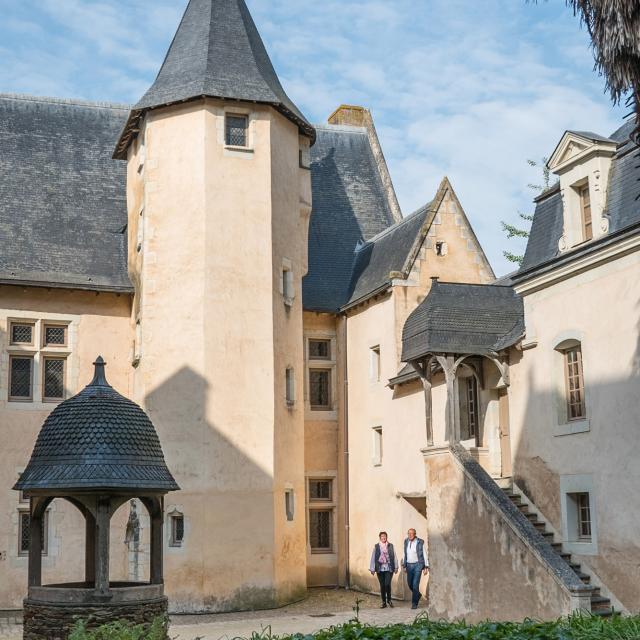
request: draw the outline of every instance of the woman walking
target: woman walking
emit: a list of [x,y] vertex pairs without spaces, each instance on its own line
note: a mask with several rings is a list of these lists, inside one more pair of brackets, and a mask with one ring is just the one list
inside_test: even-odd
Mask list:
[[370,563],[370,571],[372,575],[376,574],[380,584],[380,590],[382,601],[381,608],[392,607],[394,606],[391,599],[391,585],[393,574],[398,572],[398,566],[393,545],[388,540],[387,532],[383,531],[379,535],[379,541],[374,547]]

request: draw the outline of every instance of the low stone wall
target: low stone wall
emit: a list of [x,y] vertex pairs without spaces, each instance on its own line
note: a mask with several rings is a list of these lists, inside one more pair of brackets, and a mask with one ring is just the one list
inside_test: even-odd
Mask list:
[[167,615],[168,609],[168,600],[165,596],[157,599],[132,603],[104,604],[69,604],[59,605],[25,600],[23,614],[24,619],[23,636],[24,640],[66,640],[71,630],[78,619],[88,620],[88,628],[95,628],[101,625],[117,621],[121,621],[135,625],[152,623],[156,618]]
[[429,613],[433,618],[462,619],[475,623],[488,618],[498,620],[521,620],[525,618],[554,619],[581,607],[590,608],[590,589],[586,587],[502,492],[493,480],[467,452],[457,445],[450,448],[424,449],[427,478],[427,511],[429,552],[431,571],[429,590]]

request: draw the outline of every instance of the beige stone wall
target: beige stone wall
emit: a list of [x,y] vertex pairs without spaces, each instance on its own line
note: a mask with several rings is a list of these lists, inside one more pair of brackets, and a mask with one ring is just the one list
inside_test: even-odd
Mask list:
[[[638,308],[640,288],[637,276],[640,263],[640,254],[634,252],[532,292],[524,292],[526,328],[525,350],[513,358],[510,397],[512,444],[515,479],[565,541],[570,537],[569,524],[563,516],[563,486],[591,492],[595,546],[572,544],[577,559],[588,567],[624,606],[633,611],[640,610],[640,546],[637,535],[638,525],[640,473],[635,462],[640,456],[640,446],[637,434],[637,416],[640,411],[638,388],[640,371]],[[571,337],[582,343],[587,420],[571,423],[566,420],[562,356],[554,348],[562,341]]]
[[448,450],[425,456],[428,496],[427,500],[431,575],[429,593],[429,615],[434,618],[459,619],[475,622],[488,619],[499,620],[521,620],[526,617],[552,619],[571,612],[571,596],[510,527],[480,489],[455,461]]
[[[41,359],[44,352],[40,347],[39,330],[44,321],[68,323],[68,347],[50,348],[46,352],[66,356],[66,394],[69,398],[90,382],[93,375],[92,363],[99,353],[106,359],[108,380],[116,390],[126,395],[130,392],[131,348],[130,319],[131,297],[124,295],[26,287],[1,286],[0,291],[0,423],[3,429],[3,445],[0,451],[0,484],[3,488],[0,498],[0,609],[20,607],[27,588],[27,557],[18,554],[19,510],[28,509],[28,503],[19,503],[19,495],[11,489],[21,471],[26,467],[41,426],[49,413],[56,405],[39,401],[41,378]],[[49,507],[48,553],[43,560],[43,578],[45,582],[83,579],[83,555],[77,552],[84,547],[84,520],[75,508],[59,500]],[[8,379],[9,353],[25,352],[34,356],[34,402],[8,402]],[[9,322],[13,320],[33,320],[36,324],[36,344],[32,347],[10,347],[8,338]],[[112,551],[112,564],[123,567],[126,559],[122,546],[116,545]],[[122,524],[115,520],[114,531]]]
[[[144,240],[140,257],[131,262],[143,274],[139,305],[139,362],[134,379],[135,398],[147,409],[163,443],[167,461],[183,490],[167,498],[167,511],[184,513],[186,533],[182,547],[168,549],[165,555],[166,588],[174,610],[191,611],[270,607],[296,597],[305,584],[304,509],[298,508],[293,522],[285,522],[284,489],[290,487],[303,502],[303,411],[296,405],[290,410],[284,400],[285,367],[294,367],[297,386],[302,386],[301,316],[300,279],[306,269],[306,210],[300,204],[310,198],[309,176],[298,167],[299,138],[295,127],[270,108],[253,105],[232,105],[214,100],[151,112],[145,122],[143,167],[136,156],[130,156],[128,195],[130,218],[138,216],[139,202],[144,206]],[[249,150],[228,149],[224,143],[224,110],[249,116]],[[287,312],[278,285],[284,256],[290,260],[297,294]]]

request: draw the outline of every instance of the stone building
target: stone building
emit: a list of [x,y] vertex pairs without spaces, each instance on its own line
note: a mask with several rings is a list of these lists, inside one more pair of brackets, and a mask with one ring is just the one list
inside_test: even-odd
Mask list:
[[[368,574],[368,556],[381,528],[398,544],[409,525],[428,539],[432,562],[431,607],[438,615],[477,617],[551,616],[580,607],[638,609],[640,551],[634,537],[638,513],[635,424],[638,374],[637,269],[638,176],[636,152],[624,127],[609,138],[568,131],[550,161],[561,183],[540,197],[523,268],[511,277],[497,281],[451,184],[445,177],[431,200],[416,212],[402,216],[370,113],[362,107],[341,105],[324,124],[312,126],[284,92],[243,0],[191,0],[153,86],[134,107],[12,95],[0,96],[0,412],[5,445],[0,456],[0,608],[19,608],[26,588],[29,515],[20,495],[10,490],[25,467],[39,427],[55,404],[79,391],[92,376],[86,365],[98,351],[110,362],[110,384],[145,408],[156,428],[180,489],[166,501],[165,581],[172,611],[214,611],[273,607],[302,597],[307,586],[340,585],[373,591],[378,583]],[[43,579],[71,581],[82,572],[83,559],[76,557],[83,526],[75,511],[54,503],[45,517]],[[147,580],[150,526],[143,510],[124,505],[112,521],[112,579]]]

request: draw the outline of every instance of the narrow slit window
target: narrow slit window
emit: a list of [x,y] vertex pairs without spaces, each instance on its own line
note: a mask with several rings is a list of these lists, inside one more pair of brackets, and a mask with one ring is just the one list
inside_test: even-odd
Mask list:
[[583,237],[584,241],[592,240],[593,236],[592,219],[589,186],[588,182],[586,185],[580,188],[579,192],[581,209],[582,223]]
[[584,396],[584,385],[583,366],[581,346],[577,345],[568,349],[564,352],[567,408],[567,416],[570,421],[575,420],[584,419],[586,415]]
[[229,146],[244,147],[248,147],[248,117],[244,115],[226,115],[226,144]]
[[32,399],[33,395],[33,357],[15,356],[10,356],[10,362],[9,385],[9,400],[20,401],[28,401]]
[[292,305],[294,297],[294,292],[293,271],[288,268],[283,268],[282,273],[282,287],[283,297],[285,302],[288,306]]
[[381,377],[381,355],[380,346],[378,345],[370,348],[370,380],[376,382],[380,381]]
[[285,492],[285,509],[287,521],[293,521],[295,513],[294,508],[295,510],[294,499],[294,493],[292,489],[286,489]]
[[290,367],[286,369],[285,376],[286,402],[288,406],[292,406],[295,402],[295,377],[293,368]]
[[181,547],[183,543],[185,530],[184,521],[184,515],[176,513],[170,516],[170,547]]
[[381,466],[383,457],[383,432],[382,427],[378,426],[373,428],[373,462],[374,466]]
[[65,377],[65,367],[66,361],[62,358],[57,358],[43,357],[43,386],[42,393],[43,401],[48,402],[52,401],[56,402],[64,399]]
[[475,376],[464,377],[459,379],[460,424],[460,436],[462,440],[466,440],[478,437],[479,427],[478,391],[477,382]]

